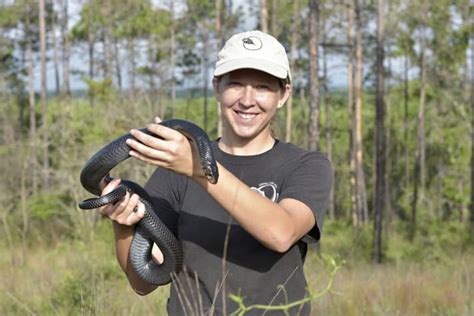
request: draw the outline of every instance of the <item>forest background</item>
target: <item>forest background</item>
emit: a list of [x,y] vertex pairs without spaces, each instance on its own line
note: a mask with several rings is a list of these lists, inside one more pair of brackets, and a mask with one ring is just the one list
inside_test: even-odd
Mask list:
[[[167,286],[146,297],[135,296],[115,260],[111,224],[93,212],[80,210],[76,203],[90,195],[79,184],[79,173],[84,163],[97,149],[134,127],[142,127],[155,117],[189,119],[204,128],[213,139],[221,133],[221,122],[209,82],[218,49],[236,30],[259,29],[271,33],[286,46],[292,64],[294,96],[278,114],[273,126],[278,137],[307,149],[325,151],[333,162],[335,179],[320,245],[312,246],[305,266],[315,314],[333,315],[472,315],[474,311],[474,240],[472,127],[474,122],[474,0],[337,0],[184,1],[119,0],[4,0],[0,2],[0,168],[3,180],[0,184],[0,313],[5,315],[50,314],[136,315],[164,313],[168,290]],[[120,165],[115,174],[143,184],[153,169],[136,162]],[[77,81],[86,87],[82,92],[73,89]]]

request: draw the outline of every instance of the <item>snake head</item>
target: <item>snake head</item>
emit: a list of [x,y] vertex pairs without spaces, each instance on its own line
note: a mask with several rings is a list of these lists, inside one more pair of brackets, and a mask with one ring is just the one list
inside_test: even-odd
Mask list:
[[218,179],[218,171],[217,164],[213,163],[209,161],[202,161],[202,170],[204,174],[210,183],[214,184],[217,183]]

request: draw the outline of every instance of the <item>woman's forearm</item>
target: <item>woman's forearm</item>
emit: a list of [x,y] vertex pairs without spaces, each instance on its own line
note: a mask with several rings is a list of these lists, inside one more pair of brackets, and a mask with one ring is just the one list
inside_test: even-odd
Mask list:
[[302,212],[298,213],[295,218],[295,213],[279,204],[275,203],[252,190],[244,183],[221,165],[219,165],[219,180],[215,185],[208,182],[203,178],[196,179],[212,197],[248,232],[255,238],[268,248],[280,252],[285,252],[300,238],[309,231],[314,224],[314,217],[310,211]]
[[157,286],[146,282],[139,278],[138,276],[132,268],[128,259],[129,257],[129,251],[133,236],[134,230],[134,226],[129,226],[118,224],[117,222],[113,222],[113,224],[115,239],[116,254],[118,262],[125,273],[128,279],[130,284],[137,294],[141,295],[145,295],[156,289]]

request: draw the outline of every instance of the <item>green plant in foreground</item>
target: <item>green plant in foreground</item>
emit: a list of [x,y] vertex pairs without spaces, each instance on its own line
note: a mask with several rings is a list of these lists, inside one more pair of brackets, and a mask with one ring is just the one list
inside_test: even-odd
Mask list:
[[265,305],[257,304],[246,306],[241,296],[233,294],[228,295],[234,302],[238,304],[239,308],[230,315],[236,315],[241,316],[248,312],[252,310],[283,311],[286,315],[290,315],[289,310],[294,307],[301,306],[306,303],[320,298],[331,290],[337,272],[341,267],[344,263],[344,261],[338,262],[331,256],[326,255],[322,255],[325,262],[330,268],[329,278],[325,288],[316,293],[312,293],[308,288],[308,293],[309,295],[302,299],[287,304],[274,306],[270,305]]

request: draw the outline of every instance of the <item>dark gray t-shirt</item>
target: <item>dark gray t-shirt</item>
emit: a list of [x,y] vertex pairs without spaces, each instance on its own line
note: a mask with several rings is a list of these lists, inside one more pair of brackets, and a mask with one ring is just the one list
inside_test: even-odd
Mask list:
[[[229,298],[230,294],[239,295],[246,306],[257,304],[270,305],[274,306],[300,300],[307,295],[306,288],[307,284],[303,272],[303,264],[306,251],[306,242],[319,240],[324,215],[332,181],[332,171],[331,164],[324,154],[302,150],[293,145],[276,141],[275,146],[265,153],[253,156],[236,156],[227,154],[220,150],[214,141],[213,146],[216,158],[222,165],[254,190],[275,202],[289,197],[298,200],[309,206],[315,216],[317,224],[304,238],[285,253],[278,253],[265,247],[236,223],[220,205],[195,182],[186,177],[158,168],[147,183],[146,189],[152,198],[157,214],[179,239],[184,253],[184,268],[172,285],[167,308],[169,315],[193,314],[190,310],[205,314],[211,311],[216,315],[230,314],[239,307]],[[309,315],[311,305],[307,304],[291,310],[290,315],[300,311],[302,315]],[[283,315],[283,313],[259,310],[252,310],[245,315]]]

